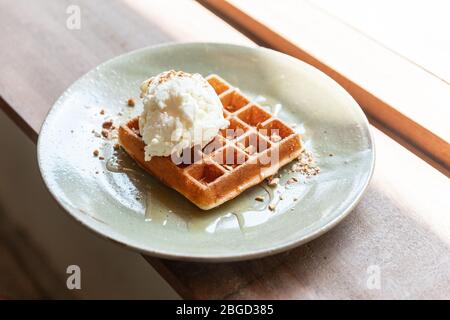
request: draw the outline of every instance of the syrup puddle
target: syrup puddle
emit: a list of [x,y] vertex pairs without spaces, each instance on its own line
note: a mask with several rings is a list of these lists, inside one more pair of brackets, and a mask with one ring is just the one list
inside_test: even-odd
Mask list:
[[[201,215],[192,215],[187,224],[189,230],[196,231],[205,231],[209,233],[214,233],[221,227],[225,229],[236,227],[236,222],[242,233],[247,228],[258,225],[263,223],[270,219],[275,213],[268,209],[269,204],[273,202],[273,190],[265,186],[261,185],[252,188],[240,196],[232,203],[227,203],[223,204],[224,208],[220,207],[215,209],[209,210],[212,212],[206,212]],[[255,200],[255,196],[245,194],[248,193],[253,194],[257,190],[257,195],[264,196],[264,202],[259,202]]]
[[[117,152],[106,163],[106,168],[109,172],[126,174],[133,185],[143,195],[141,199],[135,200],[141,202],[144,209],[144,220],[149,223],[153,223],[168,227],[183,224],[188,231],[195,232],[217,233],[224,230],[239,229],[243,234],[248,229],[265,223],[281,211],[289,211],[285,208],[289,201],[292,206],[292,196],[286,195],[292,193],[291,186],[284,187],[285,183],[279,183],[276,187],[268,186],[265,181],[245,191],[233,201],[226,202],[217,208],[206,211],[197,208],[181,195],[158,182],[145,173],[123,152]],[[255,201],[256,196],[262,196],[264,201]],[[273,205],[276,209],[270,210],[269,205]],[[283,201],[284,205],[280,206]]]
[[137,166],[133,166],[129,165],[128,161],[125,161],[116,156],[113,156],[107,160],[106,165],[106,169],[111,172],[116,173],[129,173],[135,176],[141,176],[144,174],[135,167]]
[[[279,170],[283,177],[277,186],[268,186],[265,181],[245,191],[235,199],[225,203],[217,208],[206,211],[201,210],[191,203],[181,195],[157,181],[145,172],[123,151],[119,150],[112,155],[106,163],[106,169],[112,173],[125,174],[135,193],[141,195],[136,200],[137,207],[144,208],[144,221],[171,228],[175,228],[180,226],[192,232],[209,233],[214,233],[226,230],[240,230],[243,234],[250,228],[263,224],[275,216],[282,213],[289,213],[296,203],[306,192],[306,186],[303,182],[295,185],[286,185],[286,181],[290,178],[291,174],[286,174],[285,170]],[[278,114],[282,108],[282,104],[275,104],[271,111],[274,115]],[[254,200],[259,196],[263,196],[263,201]]]

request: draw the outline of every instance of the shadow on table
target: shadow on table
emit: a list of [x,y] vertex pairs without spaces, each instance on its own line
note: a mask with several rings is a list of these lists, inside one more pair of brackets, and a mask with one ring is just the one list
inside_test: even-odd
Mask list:
[[[396,208],[396,204],[386,195],[375,181],[368,189],[361,202],[343,222],[321,237],[290,251],[265,258],[249,261],[225,263],[204,263],[178,262],[145,257],[166,279],[178,292],[184,298],[203,299],[300,299],[327,298],[331,299],[404,298],[449,298],[448,292],[443,289],[450,286],[450,275],[443,279],[432,278],[433,274],[448,274],[450,263],[448,256],[449,248],[441,239],[409,217],[400,209],[394,211],[387,208]],[[380,279],[380,289],[376,288],[376,283],[372,283],[378,272]],[[385,203],[386,211],[379,211],[379,203]],[[175,280],[173,274],[179,275]],[[437,282],[432,284],[430,280]]]

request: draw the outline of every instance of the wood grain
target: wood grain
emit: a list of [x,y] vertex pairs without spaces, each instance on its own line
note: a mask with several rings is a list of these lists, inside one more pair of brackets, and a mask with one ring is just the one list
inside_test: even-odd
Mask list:
[[[102,62],[123,53],[139,48],[162,43],[180,41],[218,41],[242,44],[252,44],[249,40],[197,3],[189,1],[118,1],[76,1],[68,0],[54,1],[50,0],[30,1],[25,0],[11,1],[2,0],[0,4],[0,38],[5,45],[0,52],[0,108],[10,115],[33,140],[37,140],[37,134],[47,112],[62,92],[79,77]],[[66,26],[66,19],[70,16],[65,12],[69,5],[79,5],[81,12],[81,30],[69,30]],[[197,21],[190,18],[198,17]]]
[[397,55],[314,6],[305,1],[290,0],[284,1],[282,6],[272,1],[229,1],[199,0],[201,4],[210,9],[258,43],[296,57],[318,68],[342,85],[359,103],[368,116],[386,128],[387,133],[393,134],[409,148],[418,150],[417,154],[450,177],[450,128],[447,123],[450,118],[450,85],[404,58]]
[[4,209],[0,207],[0,295],[10,299],[47,299],[57,297],[63,299],[75,298],[67,289],[65,285],[65,280],[58,277],[56,272],[49,264],[46,255],[38,248],[34,244],[24,231],[12,221],[4,214]]
[[[152,264],[178,292],[183,298],[198,299],[407,299],[450,299],[450,218],[448,214],[450,210],[450,184],[447,178],[374,128],[377,151],[377,163],[373,179],[363,198],[356,208],[342,223],[323,236],[299,248],[268,258],[243,262],[212,264],[167,261],[146,257]],[[366,285],[374,267],[380,269],[380,289],[372,289]]]
[[450,7],[447,0],[415,0],[411,1],[407,0],[394,1],[388,0],[382,0],[367,2],[356,0],[306,0],[310,3],[320,8],[334,18],[338,19],[353,29],[362,33],[368,38],[378,43],[392,52],[402,57],[450,85],[450,65],[448,61],[450,54],[450,34],[446,31],[450,30],[450,21],[447,17]]
[[[286,253],[263,259],[245,262],[216,264],[177,262],[146,257],[151,263],[184,298],[287,298],[294,299],[319,298],[449,298],[450,237],[449,202],[449,183],[447,178],[380,132],[375,129],[378,157],[374,178],[362,201],[346,220],[330,232],[311,243]],[[118,54],[148,45],[171,41],[217,41],[249,44],[253,43],[195,2],[189,1],[32,1],[0,1],[0,38],[11,50],[0,50],[0,94],[4,102],[2,106],[22,127],[36,137],[46,113],[60,93],[81,75],[99,63]],[[82,14],[82,30],[68,30],[65,26],[67,4],[79,4]],[[367,289],[368,269],[371,265],[380,266],[381,290]]]

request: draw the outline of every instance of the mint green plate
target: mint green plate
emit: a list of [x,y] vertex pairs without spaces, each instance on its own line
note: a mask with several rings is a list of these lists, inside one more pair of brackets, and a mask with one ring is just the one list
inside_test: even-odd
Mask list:
[[[340,222],[355,206],[368,184],[374,168],[374,147],[367,119],[360,108],[348,93],[331,79],[316,69],[294,58],[266,49],[211,43],[185,43],[146,48],[117,57],[95,68],[73,84],[58,100],[49,112],[41,131],[38,144],[38,159],[42,175],[49,190],[61,206],[78,221],[99,234],[131,248],[153,256],[182,260],[215,261],[241,260],[265,256],[298,246],[322,234]],[[142,171],[122,152],[113,152],[114,140],[105,140],[91,131],[100,132],[103,121],[112,118],[117,125],[140,113],[142,106],[140,102],[133,108],[126,106],[127,99],[134,96],[138,102],[138,85],[147,78],[169,68],[206,75],[216,73],[254,99],[267,106],[282,105],[279,116],[287,122],[298,124],[294,129],[302,134],[305,145],[315,156],[321,172],[318,176],[306,178],[298,174],[299,182],[284,188],[284,182],[294,174],[282,169],[282,182],[278,188],[269,188],[262,184],[248,190],[236,198],[213,210],[201,211],[176,192],[166,187]],[[98,149],[105,160],[93,156],[93,149]],[[269,202],[276,204],[276,209],[273,213],[267,207]],[[258,202],[253,198],[262,194],[266,201]]]

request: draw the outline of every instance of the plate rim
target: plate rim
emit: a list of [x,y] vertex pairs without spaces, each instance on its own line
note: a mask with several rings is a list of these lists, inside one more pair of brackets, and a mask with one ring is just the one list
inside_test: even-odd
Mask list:
[[[356,101],[342,86],[329,76],[320,70],[309,64],[299,59],[278,51],[256,45],[250,46],[221,42],[167,42],[160,44],[147,46],[124,53],[111,58],[97,65],[82,75],[65,89],[54,103],[47,113],[39,131],[37,145],[37,160],[40,172],[46,188],[55,200],[58,205],[76,221],[98,236],[125,247],[149,256],[166,259],[181,261],[210,262],[227,262],[248,260],[260,258],[287,251],[311,241],[326,233],[346,218],[359,202],[367,189],[370,182],[373,176],[376,162],[376,150],[373,132],[367,117],[360,106]],[[98,223],[93,218],[89,224],[81,218],[80,214],[76,213],[75,210],[61,200],[51,187],[43,168],[41,153],[43,152],[41,147],[44,134],[46,129],[49,125],[49,118],[60,102],[72,87],[86,76],[107,64],[127,56],[154,49],[158,49],[166,47],[187,46],[219,46],[234,47],[259,51],[277,55],[290,60],[296,63],[300,63],[327,78],[343,91],[345,95],[353,101],[353,106],[360,115],[368,134],[368,139],[371,152],[370,166],[368,174],[364,182],[352,202],[337,216],[326,224],[304,236],[279,245],[243,253],[210,255],[200,254],[195,255],[174,253],[158,250],[150,250],[141,246],[134,245],[120,239],[115,238],[111,233],[105,232],[101,227],[97,226]]]

